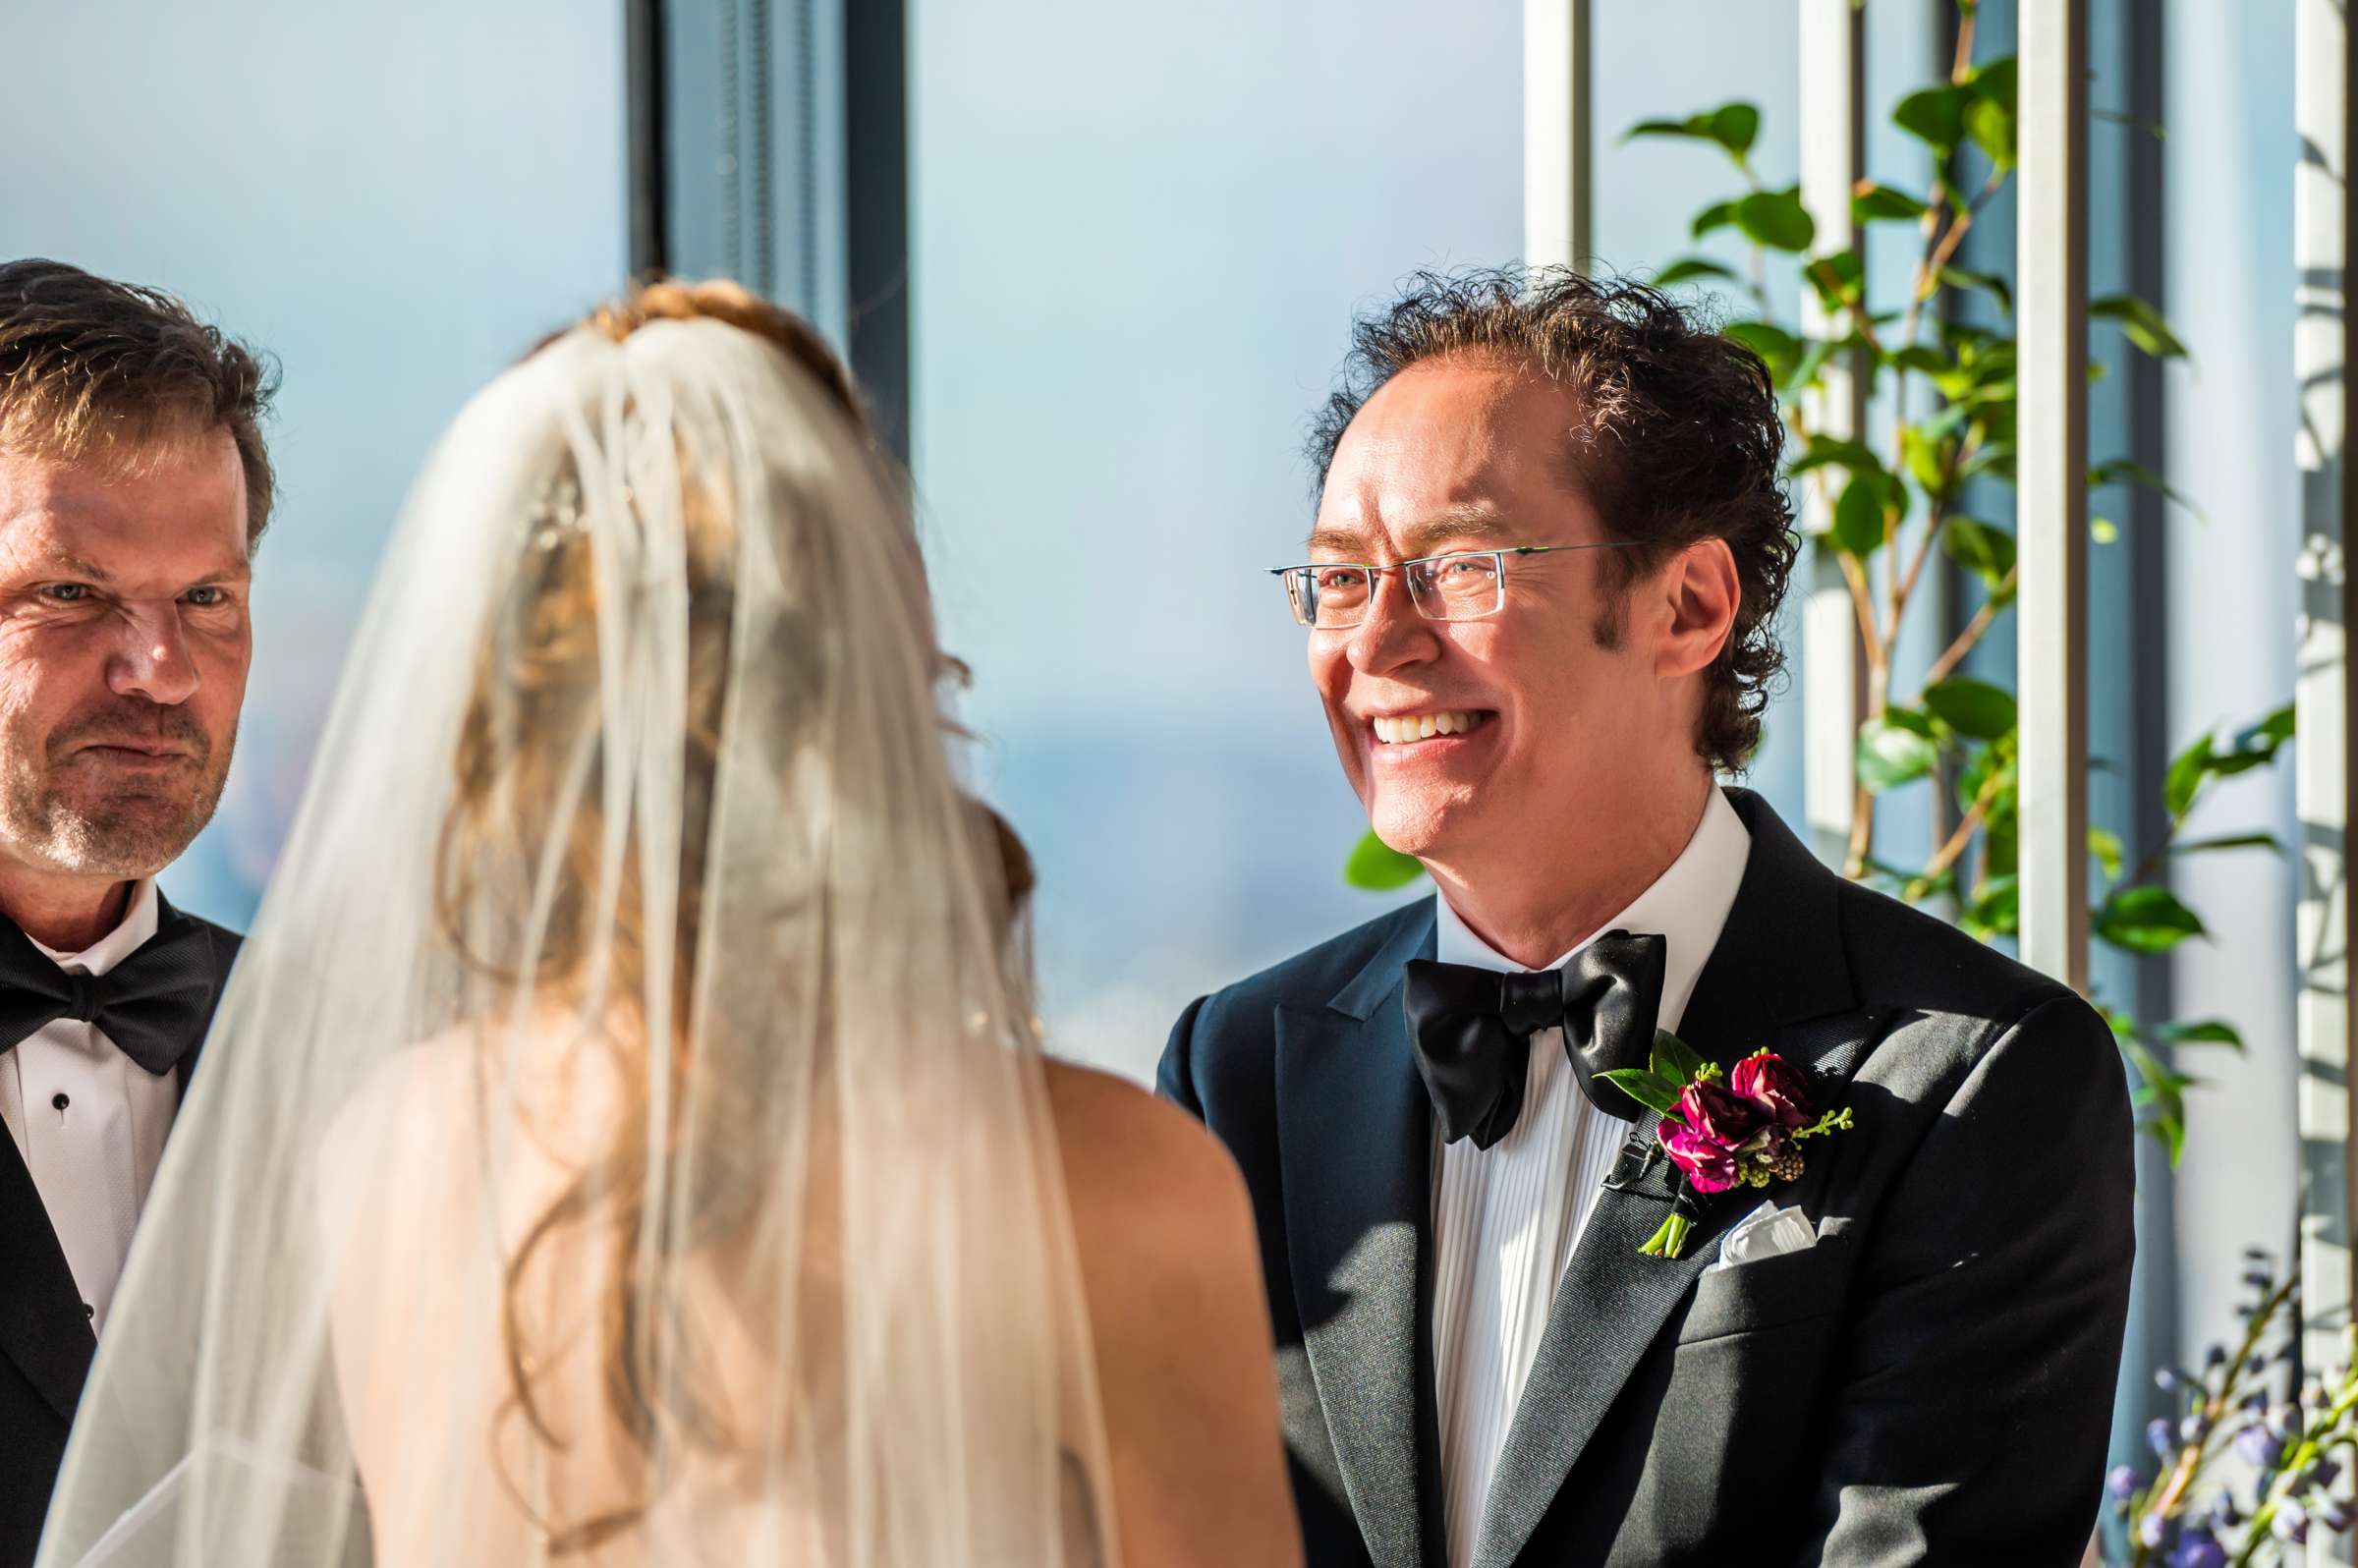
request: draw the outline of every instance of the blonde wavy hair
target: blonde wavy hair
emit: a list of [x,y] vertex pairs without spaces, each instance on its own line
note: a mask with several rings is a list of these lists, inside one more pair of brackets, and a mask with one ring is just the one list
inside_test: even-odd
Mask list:
[[[600,720],[597,581],[585,532],[556,529],[549,547],[516,551],[517,568],[492,598],[455,757],[455,796],[441,828],[433,890],[440,931],[468,968],[493,983],[579,1002],[586,995],[591,931],[613,932],[604,995],[610,1016],[596,1044],[615,1053],[630,1099],[613,1120],[614,1137],[530,1225],[506,1265],[501,1319],[512,1405],[543,1444],[565,1446],[535,1401],[535,1369],[542,1361],[520,1301],[525,1273],[550,1239],[573,1226],[593,1226],[609,1248],[616,1284],[605,1306],[605,1402],[620,1430],[646,1453],[661,1431],[715,1449],[730,1440],[715,1403],[681,1383],[652,1376],[659,1343],[677,1346],[680,1324],[646,1322],[628,1282],[647,1225],[676,1223],[643,1211],[647,1170],[671,1154],[649,1126],[646,1040],[657,1033],[675,1042],[674,1075],[690,1046],[687,986],[675,988],[676,1015],[660,1033],[632,1017],[646,960],[636,849],[627,849],[618,901],[600,907],[597,897],[606,837],[596,774],[562,812],[570,763]],[[738,524],[728,497],[694,486],[684,498],[688,612],[687,711],[673,975],[695,975],[722,717],[727,705]],[[842,364],[807,322],[731,282],[649,282],[535,347],[533,353],[583,327],[620,343],[653,321],[717,320],[758,338],[817,384],[860,435],[873,442],[857,391]],[[682,1240],[703,1248],[727,1242],[742,1217],[724,1177],[692,1171]],[[643,1515],[646,1500],[577,1522],[540,1520],[554,1553],[590,1551]],[[1011,932],[1034,884],[1030,857],[1002,817],[976,804],[998,847]],[[551,849],[561,856],[557,890],[542,928],[527,931],[536,869]],[[542,843],[546,822],[569,820],[562,847]],[[945,676],[964,676],[955,659],[926,649]],[[518,516],[518,530],[542,528],[541,519]]]

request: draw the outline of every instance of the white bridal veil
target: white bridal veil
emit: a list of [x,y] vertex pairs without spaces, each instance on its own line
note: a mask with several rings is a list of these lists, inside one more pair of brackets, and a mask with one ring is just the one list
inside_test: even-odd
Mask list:
[[447,434],[413,494],[359,638],[292,836],[212,1031],[99,1352],[39,1559],[40,1568],[800,1564],[820,1568],[1102,1562],[1111,1548],[1090,1344],[998,838],[955,781],[935,694],[942,670],[920,557],[897,486],[826,389],[768,341],[708,318],[567,333],[478,394]]

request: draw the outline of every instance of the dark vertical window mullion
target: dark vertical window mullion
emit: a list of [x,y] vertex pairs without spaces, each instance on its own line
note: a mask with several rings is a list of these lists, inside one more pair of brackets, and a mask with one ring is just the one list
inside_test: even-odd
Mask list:
[[669,267],[667,224],[664,44],[663,0],[624,0],[626,95],[628,264],[632,278],[646,278]]
[[855,374],[867,394],[880,436],[905,465],[911,454],[911,403],[910,235],[908,159],[907,9],[905,0],[848,0],[844,21],[846,207],[848,354]]

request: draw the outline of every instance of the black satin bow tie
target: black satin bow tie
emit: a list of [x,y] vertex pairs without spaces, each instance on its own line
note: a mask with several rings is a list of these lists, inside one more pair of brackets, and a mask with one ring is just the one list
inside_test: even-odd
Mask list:
[[1665,978],[1665,938],[1617,930],[1599,937],[1558,970],[1515,974],[1419,959],[1407,963],[1404,1004],[1417,1066],[1431,1095],[1445,1143],[1471,1137],[1479,1148],[1488,1149],[1511,1131],[1523,1108],[1532,1035],[1558,1026],[1580,1090],[1600,1111],[1634,1121],[1641,1106],[1598,1074],[1617,1069],[1648,1066]]
[[14,924],[0,919],[0,1052],[8,1051],[52,1021],[70,1017],[91,1025],[147,1073],[159,1077],[169,1073],[199,1043],[210,1021],[218,980],[211,942],[199,922],[174,912],[163,915],[156,934],[102,976],[69,973],[41,952]]

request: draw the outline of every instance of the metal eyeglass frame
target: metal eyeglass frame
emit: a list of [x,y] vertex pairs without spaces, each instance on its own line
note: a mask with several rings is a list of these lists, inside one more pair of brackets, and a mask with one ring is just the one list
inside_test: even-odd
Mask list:
[[[1282,581],[1296,624],[1312,630],[1343,630],[1360,625],[1375,602],[1375,579],[1403,573],[1412,605],[1422,618],[1446,623],[1484,619],[1499,612],[1505,602],[1506,557],[1634,546],[1643,541],[1623,540],[1549,546],[1513,546],[1490,550],[1465,550],[1408,559],[1389,567],[1350,561],[1315,562],[1267,570]],[[1433,566],[1436,562],[1490,557],[1496,562],[1497,577],[1495,596],[1489,608],[1473,615],[1435,615],[1426,609],[1409,569]],[[1319,627],[1308,595],[1296,587],[1297,575],[1339,567],[1365,571],[1371,579],[1369,598],[1354,620]]]

